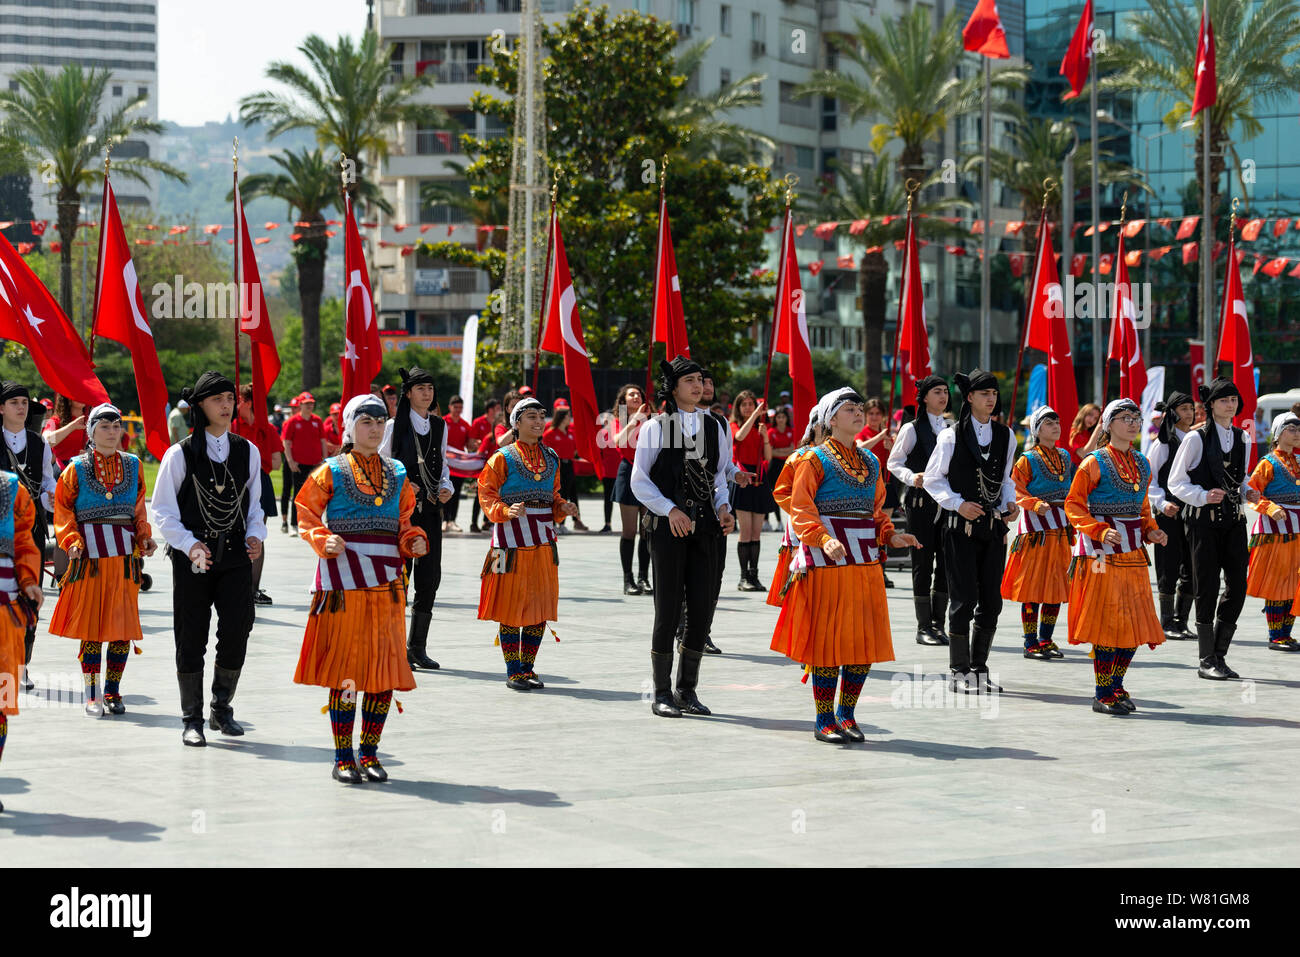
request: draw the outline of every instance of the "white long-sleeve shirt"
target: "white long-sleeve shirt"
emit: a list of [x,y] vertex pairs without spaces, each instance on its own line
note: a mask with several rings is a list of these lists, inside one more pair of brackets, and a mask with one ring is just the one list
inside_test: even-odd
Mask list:
[[[200,541],[182,522],[178,500],[178,493],[186,475],[187,467],[181,444],[168,447],[159,466],[151,501],[154,527],[172,548],[186,555]],[[244,488],[248,496],[248,509],[245,519],[245,536],[265,541],[267,534],[261,502],[261,462],[259,450],[250,441],[249,474]],[[225,462],[230,454],[230,432],[215,436],[204,430],[207,455],[213,463]]]
[[[42,472],[40,504],[46,511],[52,511],[52,496],[57,488],[52,469],[52,455],[48,442],[42,437]],[[6,445],[16,458],[20,457],[27,448],[28,441],[26,428],[14,433],[4,427],[3,432]]]
[[[1160,470],[1168,460],[1169,454],[1169,445],[1157,439],[1152,442],[1147,455],[1152,477],[1149,489],[1149,496],[1150,504],[1153,514],[1160,515],[1167,501],[1165,493],[1157,478]],[[1174,429],[1181,446],[1186,439],[1187,433],[1180,429]],[[1172,482],[1172,465],[1170,478]]]
[[[960,426],[956,425],[943,431],[938,435],[937,444],[928,461],[924,475],[923,487],[942,508],[956,512],[966,500],[952,489],[948,479],[948,474]],[[999,511],[1006,511],[1015,500],[1015,486],[1011,475],[1016,457],[1017,445],[1015,435],[1009,431]],[[982,446],[991,444],[993,437],[992,421],[982,423],[972,417],[972,423],[978,443]]]
[[[917,474],[906,467],[906,460],[916,446],[915,422],[908,422],[901,427],[887,461],[888,471],[897,478],[905,487],[912,487]],[[948,424],[942,415],[934,415],[926,412],[936,438],[941,434]]]
[[[1169,490],[1176,497],[1188,505],[1200,507],[1207,505],[1208,490],[1192,483],[1189,476],[1190,471],[1200,465],[1203,450],[1201,429],[1193,429],[1182,441],[1171,466],[1169,477]],[[1217,434],[1222,452],[1227,453],[1232,449],[1232,429],[1220,426],[1216,421],[1214,428]],[[1250,489],[1247,474],[1240,487],[1240,492],[1244,499]],[[1248,447],[1252,439],[1249,434],[1243,432],[1243,440]],[[1249,448],[1246,449],[1246,460],[1249,461]]]
[[[440,489],[445,489],[454,493],[455,489],[450,479],[447,454],[448,448],[448,431],[444,426],[441,442],[441,462]],[[386,423],[383,437],[378,452],[389,460],[394,457],[392,447],[394,428],[394,419],[389,419]],[[428,435],[431,427],[430,418],[410,410],[409,414],[412,428],[419,437]],[[419,484],[419,476],[407,476],[415,484]],[[436,494],[427,491],[426,494]]]
[[[634,496],[654,514],[665,517],[676,507],[675,503],[663,494],[650,477],[650,472],[661,450],[663,438],[659,419],[651,418],[640,428],[631,476],[631,485]],[[710,415],[701,411],[685,412],[679,410],[672,414],[677,417],[684,433],[703,442],[700,430],[705,421],[711,422],[719,431],[719,463],[712,480],[714,510],[720,512],[722,508],[729,507],[726,464],[731,458],[723,456],[729,449],[728,431]]]

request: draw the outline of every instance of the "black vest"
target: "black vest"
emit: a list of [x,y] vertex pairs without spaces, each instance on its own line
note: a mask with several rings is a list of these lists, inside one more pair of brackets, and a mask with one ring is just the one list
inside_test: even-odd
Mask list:
[[1232,426],[1232,443],[1229,452],[1223,454],[1213,419],[1208,419],[1200,428],[1202,451],[1199,463],[1188,472],[1190,482],[1206,490],[1223,489],[1226,497],[1218,504],[1188,510],[1187,521],[1200,525],[1237,522],[1241,516],[1240,487],[1246,476],[1246,446],[1242,429]]
[[[975,521],[968,521],[953,512],[949,519],[949,525],[977,538],[986,538],[1005,533],[1005,524],[997,516],[1000,511],[1002,485],[1005,472],[1010,433],[1008,427],[998,422],[991,422],[992,436],[987,458],[982,455],[976,437],[973,419],[956,424],[954,450],[947,475],[950,487],[966,501],[982,505],[986,516]],[[981,475],[988,494],[981,495]]]
[[655,417],[660,426],[660,451],[650,470],[649,476],[661,493],[693,520],[697,522],[697,532],[701,523],[706,525],[717,520],[712,506],[713,478],[718,469],[720,458],[719,424],[711,427],[709,421],[717,422],[717,418],[706,412],[702,418],[701,429],[693,439],[698,449],[701,432],[703,436],[703,459],[696,458],[688,464],[684,436],[677,415],[662,414]]
[[0,470],[15,473],[26,488],[35,506],[36,518],[33,528],[33,537],[40,544],[44,543],[46,536],[46,525],[45,510],[41,503],[43,475],[44,440],[40,434],[30,429],[25,429],[27,442],[24,463],[6,445],[0,459]]
[[928,414],[923,410],[912,422],[915,438],[915,443],[912,450],[905,459],[905,466],[914,473],[923,473],[931,455],[937,444],[937,436],[933,429]]
[[[446,423],[440,416],[429,415],[429,433],[424,436],[419,436],[409,422],[403,431],[401,440],[393,450],[393,454],[406,468],[408,480],[421,489],[419,493],[436,498],[443,468],[442,441]],[[419,467],[419,454],[423,455],[425,470],[434,484],[432,488],[424,488]]]
[[[245,438],[228,432],[230,448],[225,464],[233,481],[221,492],[216,491],[216,480],[218,473],[224,477],[225,471],[214,466],[206,452],[206,433],[201,429],[197,429],[178,443],[186,466],[186,472],[177,496],[182,524],[202,543],[207,545],[212,554],[211,568],[230,568],[250,563],[245,544],[249,498],[246,491],[250,467],[251,445]],[[240,505],[232,527],[223,535],[206,528],[195,488],[195,482],[203,484],[209,494],[227,507]]]
[[1173,460],[1181,444],[1177,431],[1171,428],[1169,431],[1168,454],[1164,462],[1156,475],[1156,482],[1163,491],[1167,502],[1171,502],[1180,506],[1185,504],[1170,492],[1168,482]]

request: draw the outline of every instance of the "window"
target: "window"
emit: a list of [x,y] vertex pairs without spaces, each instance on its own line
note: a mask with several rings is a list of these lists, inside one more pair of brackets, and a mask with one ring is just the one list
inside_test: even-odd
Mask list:
[[721,68],[720,73],[720,86],[725,88],[727,86],[731,83],[731,71],[727,68]]
[[731,36],[732,11],[729,5],[723,4],[720,8],[720,24],[719,31],[722,36]]
[[9,84],[9,89],[12,91],[17,91],[19,88],[19,84],[17,80],[10,79]]
[[123,91],[123,87],[119,84],[115,84],[112,88],[112,95],[116,97],[120,97]]
[[765,40],[765,26],[763,14],[758,12],[751,12],[751,40],[757,42],[761,42]]
[[148,94],[148,87],[144,86],[139,86],[137,89],[137,98],[147,98]]
[[400,42],[392,45],[390,56],[390,61],[391,79],[395,81],[401,79],[404,74],[404,64],[405,44]]
[[677,7],[678,10],[677,23],[690,26],[695,26],[695,17],[696,7],[695,0],[678,0]]
[[794,153],[795,165],[796,167],[810,170],[815,168],[815,150],[813,147],[801,146],[796,145]]

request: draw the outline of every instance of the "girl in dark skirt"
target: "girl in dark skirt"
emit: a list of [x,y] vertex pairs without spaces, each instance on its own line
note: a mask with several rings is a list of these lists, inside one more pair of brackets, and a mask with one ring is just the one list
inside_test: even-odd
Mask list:
[[[615,439],[621,458],[614,486],[614,499],[619,505],[622,525],[621,529],[620,552],[624,576],[624,595],[653,595],[653,588],[648,579],[650,560],[650,549],[648,540],[642,532],[638,550],[636,543],[637,533],[645,510],[632,492],[631,475],[637,439],[641,425],[650,417],[652,410],[645,400],[642,390],[637,385],[627,384],[620,389],[612,412],[615,418],[610,430],[618,428]],[[638,554],[639,577],[634,579],[632,573],[632,560],[634,549]]]
[[735,397],[731,415],[731,428],[733,436],[733,460],[740,469],[759,476],[759,481],[745,487],[734,487],[731,505],[737,519],[739,538],[737,549],[741,570],[738,590],[764,592],[767,588],[759,581],[757,572],[760,548],[760,538],[764,516],[775,508],[770,485],[765,479],[765,466],[771,461],[772,453],[763,419],[766,404],[758,400],[752,391],[744,390]]
[[[888,412],[884,402],[878,398],[871,398],[865,403],[866,425],[856,436],[856,444],[858,448],[873,451],[882,469],[882,475],[886,478],[885,487],[886,493],[882,509],[885,516],[890,517],[892,513],[901,503],[898,480],[887,470],[887,462],[894,443],[895,436],[886,421]],[[886,574],[884,578],[886,588],[895,587]]]
[[[768,466],[764,483],[770,490],[774,490],[776,481],[782,470],[788,456],[795,450],[796,440],[792,427],[790,413],[786,407],[782,406],[776,409],[767,428],[768,441],[772,451],[772,459]],[[775,517],[775,526],[778,530],[782,527],[783,521],[781,510],[777,507],[773,513]]]

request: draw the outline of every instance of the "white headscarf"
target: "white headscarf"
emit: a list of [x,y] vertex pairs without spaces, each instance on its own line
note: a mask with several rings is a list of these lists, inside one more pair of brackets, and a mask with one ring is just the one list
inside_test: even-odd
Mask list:
[[1040,426],[1048,417],[1055,417],[1059,420],[1059,415],[1050,406],[1044,405],[1035,410],[1031,415],[1029,421],[1029,433],[1036,441]]
[[383,399],[372,394],[361,394],[350,399],[342,412],[343,429],[343,444],[355,443],[354,428],[356,420],[363,414],[382,421],[387,419],[387,406]]
[[810,424],[814,421],[824,429],[829,430],[831,420],[844,404],[858,396],[857,390],[851,387],[844,387],[833,391],[823,396],[814,409],[810,418]]
[[1112,420],[1122,412],[1132,412],[1141,415],[1141,409],[1132,399],[1122,398],[1110,402],[1105,408],[1102,415],[1102,430],[1109,433]]
[[1300,418],[1290,411],[1286,411],[1278,414],[1274,419],[1271,428],[1271,435],[1274,445],[1279,441],[1281,433],[1286,426],[1293,424],[1300,426]]
[[111,420],[115,418],[120,420],[121,416],[120,410],[110,403],[103,403],[94,407],[87,417],[85,426],[87,437],[93,441],[93,430],[100,420]]
[[510,425],[512,429],[516,428],[521,414],[531,408],[535,408],[545,412],[545,407],[535,397],[529,396],[521,399],[516,403],[511,412],[510,417]]

